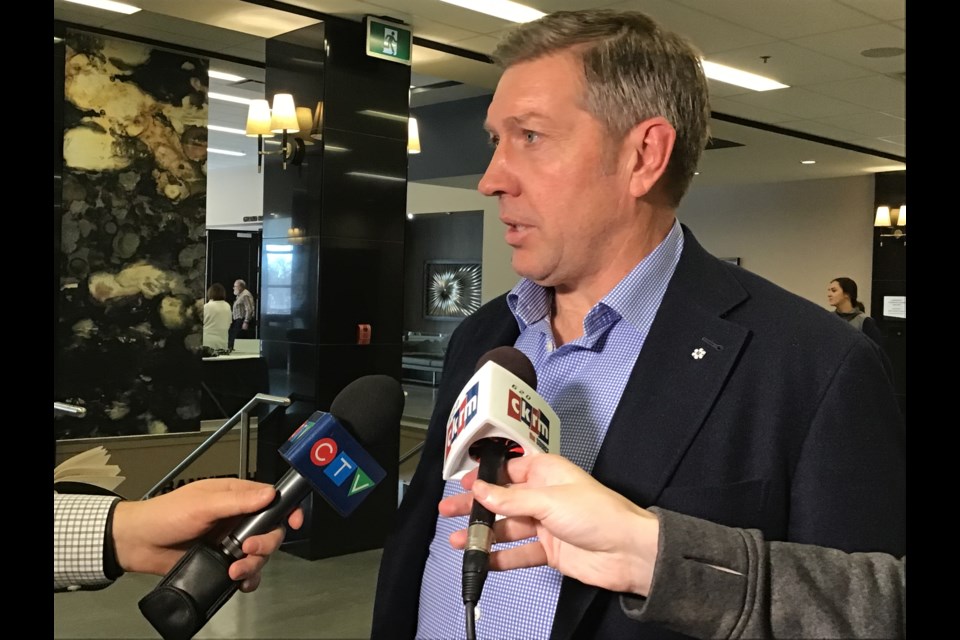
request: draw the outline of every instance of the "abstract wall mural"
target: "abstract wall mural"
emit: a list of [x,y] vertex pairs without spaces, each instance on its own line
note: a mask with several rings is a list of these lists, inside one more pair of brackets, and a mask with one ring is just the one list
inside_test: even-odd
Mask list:
[[425,308],[425,316],[434,319],[462,319],[480,308],[481,286],[481,265],[477,263],[461,263],[442,261],[430,261],[425,264],[425,284],[424,288]]
[[205,263],[207,96],[207,59],[76,30],[67,30],[64,73],[64,113],[59,317],[55,383],[56,399],[87,407],[85,419],[55,421],[56,438],[68,438],[192,431],[200,428],[200,356]]

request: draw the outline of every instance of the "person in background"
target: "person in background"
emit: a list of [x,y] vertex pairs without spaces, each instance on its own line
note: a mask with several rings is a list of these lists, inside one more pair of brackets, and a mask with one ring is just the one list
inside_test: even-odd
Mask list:
[[857,299],[858,289],[856,282],[849,277],[839,277],[830,282],[828,289],[828,303],[835,308],[837,315],[845,320],[856,329],[864,333],[878,344],[882,344],[882,338],[879,328],[874,320],[866,314],[864,304]]
[[[54,494],[54,591],[96,590],[108,586],[126,571],[164,576],[201,537],[218,529],[233,517],[253,513],[269,505],[276,498],[276,488],[259,482],[229,478],[198,480],[165,494],[143,501],[126,501],[115,495]],[[271,532],[245,539],[242,549],[247,555],[229,566],[230,577],[241,582],[240,590],[246,592],[256,589],[260,581],[260,573],[270,554],[279,549],[284,537],[284,528],[277,528]],[[288,519],[289,526],[297,530],[303,523],[303,512],[298,509]]]
[[[697,638],[906,638],[906,559],[883,553],[849,553],[813,545],[766,541],[761,531],[725,526],[656,507],[645,510],[601,484],[569,460],[546,453],[514,459],[507,463],[508,486],[502,487],[476,480],[476,470],[462,478],[463,487],[474,492],[450,496],[439,503],[439,513],[447,518],[469,514],[474,499],[502,517],[494,525],[495,539],[501,543],[524,540],[524,544],[491,553],[490,569],[500,571],[546,565],[584,583],[619,593],[621,610],[629,618],[654,623]],[[465,529],[450,534],[451,546],[463,550],[467,539]]]
[[239,279],[234,282],[233,292],[235,296],[232,311],[232,321],[228,338],[228,348],[232,350],[236,339],[249,337],[249,331],[256,317],[256,304],[253,296],[247,288],[245,280]]
[[226,291],[221,283],[213,283],[207,290],[208,301],[203,306],[203,346],[216,350],[226,350],[230,347],[229,334],[232,323],[232,308],[225,300]]
[[[879,346],[841,325],[819,306],[707,252],[677,216],[709,136],[710,105],[699,50],[642,12],[597,10],[556,12],[510,29],[493,54],[503,70],[484,122],[494,151],[478,190],[496,199],[518,284],[459,323],[449,342],[442,380],[418,465],[383,550],[372,623],[372,639],[464,637],[463,555],[449,545],[449,534],[466,526],[465,518],[442,518],[436,508],[441,499],[464,491],[458,480],[444,481],[442,471],[451,411],[481,357],[495,347],[513,346],[529,358],[537,374],[537,391],[558,413],[559,453],[634,505],[655,506],[731,526],[761,530],[766,539],[819,545],[849,552],[878,551],[906,554],[905,429]],[[488,574],[475,618],[477,638],[644,640],[675,637],[658,625],[623,615],[619,593],[570,578],[547,565]]]

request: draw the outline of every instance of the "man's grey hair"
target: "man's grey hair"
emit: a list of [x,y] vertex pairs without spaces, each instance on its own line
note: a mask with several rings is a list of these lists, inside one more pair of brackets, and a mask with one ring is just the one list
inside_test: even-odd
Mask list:
[[660,115],[672,124],[677,134],[672,154],[662,182],[666,193],[676,207],[688,189],[708,139],[710,110],[707,84],[697,48],[683,37],[665,29],[644,13],[597,10],[556,12],[517,27],[505,36],[494,52],[494,59],[504,68],[562,51],[570,51],[579,57],[583,64],[586,93],[582,107],[603,123],[611,139],[619,141],[638,123]]

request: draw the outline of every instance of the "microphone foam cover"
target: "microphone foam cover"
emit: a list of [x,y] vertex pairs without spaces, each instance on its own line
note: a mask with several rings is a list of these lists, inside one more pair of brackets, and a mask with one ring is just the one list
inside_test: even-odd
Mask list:
[[338,421],[350,430],[361,446],[371,449],[387,432],[394,434],[399,426],[405,402],[404,394],[400,383],[390,376],[377,374],[364,376],[353,381],[341,390],[331,403],[330,412]]
[[492,361],[499,365],[522,380],[534,390],[537,385],[537,374],[528,357],[513,346],[502,346],[490,350],[479,359],[475,370],[479,370],[487,362]]

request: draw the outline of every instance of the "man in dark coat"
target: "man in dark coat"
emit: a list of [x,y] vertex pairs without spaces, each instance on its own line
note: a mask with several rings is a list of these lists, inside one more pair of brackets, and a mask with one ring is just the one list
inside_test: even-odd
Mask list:
[[[397,527],[384,549],[372,627],[373,638],[452,638],[464,636],[460,552],[450,547],[449,535],[465,526],[462,518],[439,518],[438,501],[462,490],[458,482],[441,479],[445,426],[454,402],[480,357],[494,347],[511,344],[528,356],[537,371],[538,391],[561,417],[560,453],[638,506],[656,506],[732,526],[757,529],[768,539],[816,544],[846,550],[905,554],[905,441],[902,421],[878,346],[812,304],[751,273],[710,256],[675,216],[706,142],[709,105],[699,54],[690,44],[640,13],[597,11],[558,12],[514,29],[495,52],[504,69],[485,124],[496,150],[478,189],[497,198],[519,284],[463,321],[450,340],[441,384],[418,470],[399,509]],[[490,573],[479,602],[477,638],[675,638],[673,633],[625,614],[617,593],[587,585],[546,566]]]

